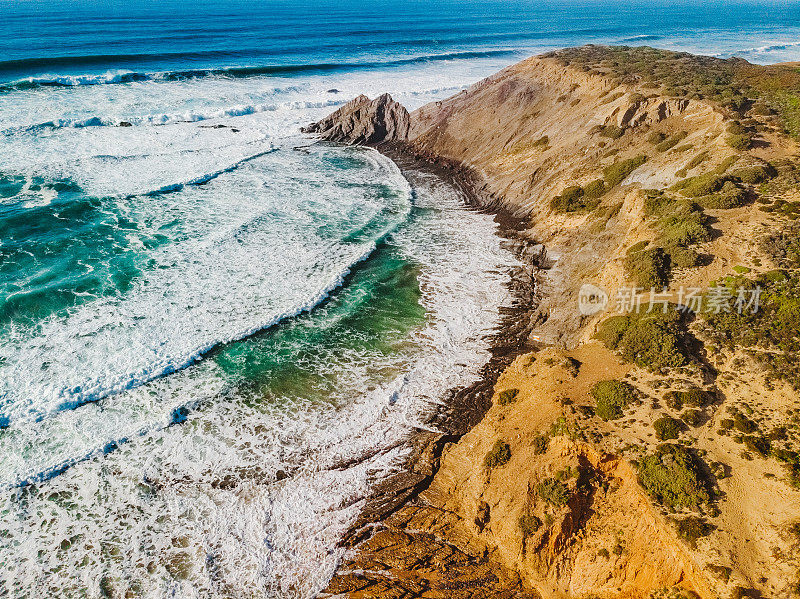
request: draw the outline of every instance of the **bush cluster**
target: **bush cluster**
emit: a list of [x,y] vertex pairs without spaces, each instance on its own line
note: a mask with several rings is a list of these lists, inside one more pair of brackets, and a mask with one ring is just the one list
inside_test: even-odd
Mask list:
[[656,437],[660,440],[667,440],[676,439],[679,437],[681,430],[681,422],[678,420],[668,416],[663,416],[653,422],[653,428],[655,429]]
[[671,278],[671,258],[660,246],[648,249],[628,252],[624,262],[624,266],[627,276],[639,287],[647,289],[654,288],[661,288],[667,285]]
[[657,219],[653,226],[659,235],[654,242],[669,258],[670,271],[664,275],[671,274],[671,267],[688,268],[697,266],[700,261],[700,254],[690,246],[709,241],[712,237],[712,231],[708,218],[693,201],[684,199],[675,199],[657,191],[649,191],[644,203],[645,213],[648,217]]
[[524,514],[520,517],[519,524],[520,529],[524,538],[532,536],[541,528],[542,524],[541,520],[537,516]]
[[499,439],[485,457],[484,464],[487,469],[491,469],[505,465],[511,459],[511,453],[510,446],[505,442]]
[[682,410],[684,406],[688,406],[698,408],[702,408],[710,402],[710,396],[706,391],[697,388],[693,388],[686,391],[670,391],[664,395],[664,400],[667,406],[678,411]]
[[618,418],[622,415],[625,408],[635,399],[634,390],[632,386],[625,382],[614,380],[604,380],[595,384],[591,391],[592,396],[596,402],[596,414],[601,418],[606,421]]
[[615,140],[620,138],[624,133],[624,129],[613,124],[609,124],[602,127],[600,131],[601,136],[610,138]]
[[662,444],[654,452],[640,460],[638,467],[639,480],[649,495],[661,504],[673,509],[694,507],[708,502],[711,497],[707,482],[702,476],[699,462],[688,449],[680,445],[672,444]]
[[519,391],[518,389],[507,389],[499,393],[498,397],[498,401],[499,405],[504,406],[512,403],[515,401]]
[[[786,380],[796,388],[800,390],[800,363],[796,360],[800,347],[800,337],[796,334],[800,327],[800,276],[779,271],[771,271],[760,275],[753,280],[748,279],[743,276],[733,277],[724,281],[733,297],[737,298],[739,286],[750,291],[760,286],[759,308],[755,313],[750,309],[723,311],[718,314],[703,311],[704,331],[711,343],[731,349],[758,348],[753,354],[754,358],[760,361],[770,376]],[[739,419],[746,418],[740,414]]]
[[613,187],[619,184],[632,173],[635,169],[644,164],[647,160],[647,155],[638,155],[638,156],[616,162],[604,168],[604,179],[609,187]]
[[713,527],[696,516],[689,516],[676,522],[676,529],[678,536],[689,544],[692,549],[696,549],[698,539],[707,536],[713,529]]
[[685,322],[682,314],[673,308],[665,312],[637,313],[612,317],[601,323],[596,337],[610,349],[618,352],[626,361],[651,370],[683,366],[687,360],[683,348],[687,346]]
[[564,189],[561,194],[552,199],[550,205],[554,211],[561,213],[571,213],[592,210],[597,207],[600,202],[598,195],[593,194],[597,191],[593,188],[592,195],[587,195],[583,187],[575,185]]
[[547,503],[557,506],[561,506],[566,505],[569,499],[569,490],[566,484],[554,478],[546,478],[537,485],[537,491],[539,496]]
[[758,184],[773,178],[776,174],[775,169],[769,165],[757,165],[741,168],[733,171],[732,176],[742,182],[748,184]]

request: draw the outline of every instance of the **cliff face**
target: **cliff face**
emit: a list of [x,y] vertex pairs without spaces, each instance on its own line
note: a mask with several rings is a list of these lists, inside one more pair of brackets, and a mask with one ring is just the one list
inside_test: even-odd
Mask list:
[[[690,591],[703,598],[737,596],[791,597],[800,566],[798,539],[788,532],[800,518],[800,494],[776,474],[779,468],[764,451],[754,458],[753,438],[729,431],[735,414],[747,413],[778,437],[800,401],[797,391],[770,375],[740,348],[709,345],[682,368],[662,371],[647,364],[626,364],[592,340],[600,322],[615,312],[617,292],[633,285],[625,265],[632,246],[665,244],[664,233],[683,235],[689,221],[706,229],[701,241],[690,244],[695,261],[672,264],[672,288],[703,287],[741,272],[765,273],[782,265],[763,250],[762,236],[784,228],[787,222],[760,209],[759,193],[799,206],[795,174],[759,186],[747,183],[748,173],[798,161],[797,147],[755,101],[744,102],[734,112],[708,101],[663,95],[652,88],[538,56],[514,65],[448,99],[422,107],[407,116],[386,96],[371,102],[362,96],[308,130],[332,140],[378,145],[388,141],[427,161],[468,171],[483,200],[525,220],[524,238],[546,246],[547,267],[536,280],[541,316],[530,341],[552,347],[518,359],[502,377],[495,390],[517,389],[515,400],[505,403],[497,393],[484,421],[442,452],[439,468],[428,490],[385,522],[346,566],[358,573],[335,578],[330,590],[352,597],[512,597],[525,591],[547,598],[643,599]],[[702,460],[718,499],[712,506],[675,512],[645,494],[633,463],[654,452],[661,441],[654,433],[653,422],[667,416],[679,423],[678,439]],[[640,398],[626,409],[624,417],[603,421],[595,415],[594,383],[608,379],[626,380]],[[602,288],[611,299],[605,310],[585,315],[578,310],[578,290],[586,283]],[[689,411],[667,400],[668,392],[688,388],[707,389],[714,400]],[[508,447],[508,460],[489,468],[486,461],[499,443]],[[710,183],[714,190],[690,195],[679,192],[685,182]],[[740,198],[730,206],[718,204],[722,182]],[[746,146],[731,139],[745,128],[754,136]],[[706,332],[694,325],[695,344],[702,349]],[[661,212],[665,206],[688,210],[691,215]],[[496,563],[498,578],[487,575]],[[409,559],[393,560],[399,550]]]
[[352,144],[373,145],[386,142],[407,140],[410,124],[409,114],[403,106],[393,100],[389,94],[384,94],[372,100],[363,95],[357,97],[324,119],[301,129],[306,133],[313,133],[325,140]]

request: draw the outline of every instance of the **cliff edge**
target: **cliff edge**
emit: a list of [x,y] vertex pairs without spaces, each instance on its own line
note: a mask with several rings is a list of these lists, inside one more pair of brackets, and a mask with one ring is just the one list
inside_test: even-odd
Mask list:
[[[793,597],[800,589],[800,369],[794,357],[800,349],[800,234],[794,221],[800,213],[800,113],[800,72],[787,66],[759,67],[738,59],[721,60],[648,48],[586,46],[523,60],[447,99],[407,113],[386,95],[371,102],[362,96],[306,130],[330,140],[392,148],[466,178],[483,203],[520,219],[519,238],[546,248],[536,283],[540,311],[521,326],[535,350],[518,357],[495,384],[491,407],[477,426],[443,449],[433,462],[434,477],[391,514],[355,535],[354,552],[331,582],[325,594],[352,597],[525,597],[603,599]],[[737,304],[760,293],[761,304]]]

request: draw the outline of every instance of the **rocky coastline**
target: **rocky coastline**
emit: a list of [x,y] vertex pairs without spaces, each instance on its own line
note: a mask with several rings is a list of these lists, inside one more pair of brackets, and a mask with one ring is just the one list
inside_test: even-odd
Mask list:
[[[451,392],[447,406],[430,422],[441,434],[421,433],[410,439],[413,449],[403,471],[381,484],[344,541],[348,554],[320,597],[383,598],[703,599],[792,596],[800,587],[797,523],[800,519],[800,437],[789,432],[799,400],[791,361],[767,361],[745,332],[760,325],[768,338],[772,321],[730,322],[695,312],[692,319],[627,315],[611,301],[632,287],[678,289],[761,284],[784,294],[798,267],[788,257],[796,235],[784,212],[795,204],[798,146],[787,127],[793,117],[773,94],[777,85],[800,89],[800,78],[787,66],[764,67],[648,48],[585,46],[523,60],[445,100],[424,106],[410,114],[387,94],[372,100],[362,95],[304,131],[329,142],[371,145],[394,160],[413,183],[414,172],[429,171],[462,191],[467,206],[494,213],[505,240],[525,265],[510,277],[513,305],[504,308],[489,360],[477,384]],[[595,310],[577,310],[585,285],[609,298]],[[786,475],[776,474],[776,461],[785,464]]]

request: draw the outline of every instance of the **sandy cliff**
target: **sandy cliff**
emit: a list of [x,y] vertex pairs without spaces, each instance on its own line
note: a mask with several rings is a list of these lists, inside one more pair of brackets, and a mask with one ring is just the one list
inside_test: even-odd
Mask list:
[[[783,265],[777,256],[764,249],[763,237],[788,225],[786,219],[763,209],[765,194],[780,207],[795,200],[795,144],[778,123],[774,111],[754,109],[760,100],[745,100],[734,109],[700,97],[678,97],[636,78],[621,81],[602,69],[575,66],[558,55],[524,60],[448,99],[409,113],[389,97],[358,98],[308,130],[328,140],[371,144],[422,159],[469,182],[481,201],[522,219],[520,238],[547,248],[536,283],[541,305],[528,342],[539,349],[516,358],[496,383],[492,405],[480,423],[436,455],[434,473],[397,511],[356,535],[355,549],[325,593],[353,597],[680,597],[791,597],[798,573],[798,540],[791,531],[800,518],[800,495],[781,474],[774,455],[784,456],[798,441],[793,415],[799,406],[797,392],[746,351],[709,342],[699,318],[681,338],[681,361],[658,367],[635,354],[615,353],[592,338],[601,322],[615,311],[614,296],[632,280],[631,247],[664,245],[671,259],[670,288],[704,285],[746,271],[751,278]],[[711,499],[694,505],[665,504],[644,479],[640,465],[658,455],[668,472],[673,454],[658,454],[663,437],[652,428],[658,418],[675,420],[677,443],[688,449]],[[618,414],[602,419],[595,384],[604,380],[625,381],[635,398]],[[604,310],[583,316],[578,309],[578,290],[588,282],[604,290],[611,300]],[[780,441],[782,454],[759,450],[754,436],[736,433],[744,419]],[[690,414],[670,398],[669,392],[694,387],[711,398]],[[675,245],[674,230],[687,214],[705,232]],[[773,182],[749,182],[750,172],[772,168],[783,164]],[[680,190],[701,184],[711,187],[691,203]],[[732,138],[749,131],[746,147]]]

